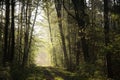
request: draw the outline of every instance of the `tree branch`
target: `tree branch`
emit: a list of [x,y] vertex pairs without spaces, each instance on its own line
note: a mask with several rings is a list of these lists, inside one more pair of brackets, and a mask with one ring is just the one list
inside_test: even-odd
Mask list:
[[67,7],[66,9],[64,2],[65,4],[64,0],[63,1],[63,6],[65,10],[68,14],[69,15],[74,19],[76,20],[76,17],[68,11]]

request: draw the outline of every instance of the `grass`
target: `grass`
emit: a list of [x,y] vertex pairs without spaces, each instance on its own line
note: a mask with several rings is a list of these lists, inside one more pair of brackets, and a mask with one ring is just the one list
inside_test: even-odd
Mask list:
[[32,67],[24,69],[18,68],[12,72],[12,77],[13,75],[14,80],[80,80],[80,78],[74,73],[72,73],[60,68],[46,67]]

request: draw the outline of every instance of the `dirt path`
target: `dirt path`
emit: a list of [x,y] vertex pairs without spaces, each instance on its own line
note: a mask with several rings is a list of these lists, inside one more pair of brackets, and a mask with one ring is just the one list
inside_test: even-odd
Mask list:
[[78,76],[77,77],[75,73],[72,73],[65,70],[59,68],[45,67],[38,67],[34,68],[34,69],[29,75],[26,79],[27,80],[80,80],[80,78]]

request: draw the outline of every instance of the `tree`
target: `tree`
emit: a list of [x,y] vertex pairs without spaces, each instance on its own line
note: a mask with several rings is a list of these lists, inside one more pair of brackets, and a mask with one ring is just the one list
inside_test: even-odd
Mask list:
[[[60,32],[62,43],[62,47],[64,52],[65,66],[67,66],[68,69],[69,64],[68,55],[67,54],[66,45],[65,38],[63,33],[62,20],[61,11],[62,13],[62,1],[60,0],[55,0],[55,7],[57,12],[58,22]],[[67,65],[68,63],[68,67]]]
[[8,30],[10,22],[9,20],[10,14],[10,4],[9,0],[5,0],[6,9],[5,14],[5,23],[4,36],[4,49],[3,60],[3,64],[5,67],[5,63],[8,62],[9,62],[9,58],[8,54],[9,56],[8,47]]
[[87,14],[85,14],[85,3],[84,2],[86,1],[82,0],[77,0],[79,1],[72,0],[72,1],[74,8],[75,16],[70,13],[66,8],[64,4],[63,5],[68,14],[69,15],[73,17],[77,22],[78,26],[78,37],[80,37],[80,38],[76,44],[77,44],[77,48],[76,59],[76,64],[79,65],[79,61],[80,51],[80,43],[82,43],[82,49],[84,56],[84,58],[85,62],[89,62],[89,54],[87,40],[85,38],[86,34],[85,33],[86,25],[85,20],[85,16],[87,16]]
[[[109,13],[108,4],[108,0],[104,0],[104,27],[105,41],[105,46],[109,46],[110,41],[109,36],[109,22],[108,11]],[[113,74],[112,69],[111,65],[112,67],[111,60],[111,52],[109,52],[107,53],[106,54],[107,68],[108,77],[110,78],[114,77],[113,76],[112,72]]]
[[11,44],[10,49],[11,47],[10,57],[10,61],[13,65],[14,55],[15,49],[14,51],[15,45],[15,26],[14,19],[15,15],[14,17],[15,9],[14,10],[15,6],[15,0],[11,0],[11,10],[12,8],[11,14],[11,18],[12,16],[11,21]]

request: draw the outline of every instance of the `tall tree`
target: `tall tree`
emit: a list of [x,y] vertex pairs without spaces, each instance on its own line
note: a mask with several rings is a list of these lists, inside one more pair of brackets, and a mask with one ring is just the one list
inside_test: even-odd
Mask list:
[[[104,0],[104,27],[105,41],[105,46],[108,47],[110,42],[109,35],[109,19],[108,15],[109,11],[108,4],[108,0]],[[113,77],[112,67],[111,60],[111,52],[107,52],[106,54],[107,68],[108,77],[111,78]]]
[[28,54],[29,44],[29,35],[30,25],[30,21],[31,13],[28,11],[32,10],[30,8],[32,7],[29,6],[30,2],[30,0],[27,0],[27,2],[25,12],[25,20],[26,18],[25,27],[25,31],[24,36],[25,34],[24,39],[24,52],[22,65],[24,68],[27,64],[28,59],[28,55],[29,53]]
[[[62,42],[62,46],[64,54],[65,63],[65,67],[67,67],[69,66],[69,62],[66,48],[65,36],[64,36],[63,32],[62,19],[62,14],[61,16],[62,8],[62,0],[55,0],[55,6],[57,13],[58,20],[58,24],[60,32]],[[67,65],[68,63],[68,66]]]
[[[76,56],[77,54],[76,60],[77,58],[76,63],[79,64],[79,60],[80,50],[80,43],[83,43],[82,44],[82,49],[84,57],[85,62],[89,62],[89,54],[87,41],[85,37],[86,37],[85,30],[86,26],[85,17],[87,14],[85,14],[85,1],[83,0],[76,0],[78,1],[72,0],[73,6],[74,4],[75,17],[78,24],[78,28],[79,26],[78,31],[78,35],[80,38],[80,40],[78,40],[77,46],[78,50]],[[79,41],[81,40],[81,42]]]
[[5,0],[5,4],[6,8],[5,11],[6,9],[5,14],[5,23],[4,36],[4,48],[3,61],[3,65],[5,65],[5,63],[9,61],[9,57],[8,54],[9,56],[8,49],[8,30],[10,22],[9,20],[10,14],[10,0]]
[[14,19],[15,15],[14,17],[15,9],[15,0],[11,0],[11,11],[12,9],[11,14],[11,46],[10,59],[11,64],[12,63],[14,59],[14,54],[15,42],[15,26]]

